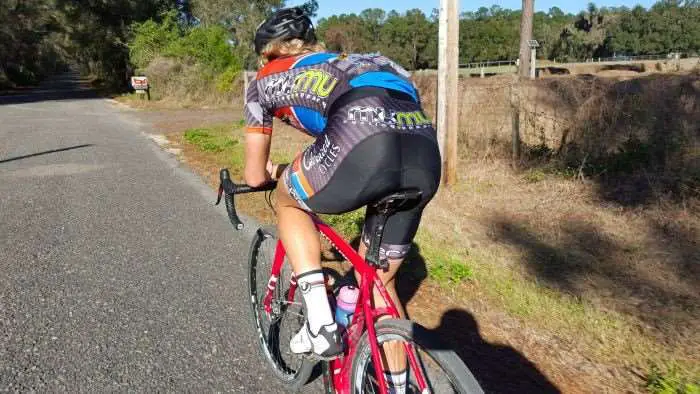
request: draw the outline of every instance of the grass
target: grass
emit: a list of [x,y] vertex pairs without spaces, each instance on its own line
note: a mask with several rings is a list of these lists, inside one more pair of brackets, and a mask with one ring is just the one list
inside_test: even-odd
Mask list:
[[424,241],[419,241],[419,246],[423,256],[426,260],[427,271],[430,278],[439,284],[440,286],[450,288],[474,277],[474,274],[468,254],[462,255],[446,250],[440,249],[435,247],[433,242],[428,242]]
[[184,139],[188,142],[196,146],[201,150],[206,152],[219,153],[235,147],[239,144],[239,141],[230,136],[220,133],[213,132],[206,128],[196,128],[188,130],[184,133]]
[[[652,341],[642,336],[634,323],[620,314],[602,311],[581,299],[564,294],[533,282],[512,271],[500,268],[493,263],[506,258],[480,250],[472,250],[452,244],[448,245],[435,239],[428,231],[421,230],[416,240],[418,249],[425,260],[429,279],[448,290],[457,291],[464,282],[471,281],[477,283],[492,305],[497,305],[513,316],[531,322],[538,322],[539,327],[561,334],[573,331],[578,333],[580,348],[586,348],[598,358],[610,362],[619,362],[619,355],[634,355],[638,358],[629,360],[642,364],[649,357],[658,360],[668,360],[674,357]],[[324,215],[324,219],[346,237],[352,237],[360,234],[365,210],[358,210],[342,215]],[[687,365],[675,369],[670,378],[666,378],[666,383],[673,379],[685,379],[692,374],[692,366]]]
[[544,180],[546,176],[545,172],[540,169],[531,169],[526,172],[523,177],[524,180],[529,183],[536,183],[540,182]]
[[665,372],[657,366],[652,366],[651,371],[647,377],[647,382],[646,387],[648,391],[654,394],[700,394],[700,379],[696,379],[693,383],[684,377],[675,366],[667,369]]
[[576,177],[578,173],[576,169],[568,167],[561,168],[553,166],[545,166],[543,167],[537,167],[526,170],[522,176],[522,178],[525,182],[534,184],[541,182],[547,179],[547,177],[553,177],[563,179],[572,179]]
[[[417,238],[421,253],[427,261],[428,277],[444,288],[449,289],[467,299],[471,296],[461,286],[467,281],[478,286],[480,295],[485,298],[490,306],[506,311],[529,326],[536,327],[566,338],[575,333],[574,347],[581,353],[606,363],[621,365],[637,365],[650,371],[646,388],[651,393],[699,394],[697,385],[699,369],[697,364],[689,360],[679,361],[676,353],[667,349],[664,345],[645,335],[633,319],[613,311],[605,311],[582,299],[546,287],[514,271],[502,268],[502,261],[508,257],[481,249],[469,249],[439,242],[423,229]],[[675,366],[662,373],[653,363],[671,364]]]
[[365,208],[362,208],[357,210],[339,215],[321,215],[322,219],[342,235],[349,239],[360,235],[362,231],[362,227],[364,222]]
[[[697,384],[688,381],[699,372],[693,362],[674,362],[676,355],[666,350],[664,346],[645,336],[632,319],[612,311],[604,311],[580,298],[565,294],[537,283],[513,271],[501,268],[497,263],[508,257],[483,250],[473,250],[440,241],[423,229],[416,239],[418,249],[425,260],[429,279],[445,289],[458,292],[461,285],[468,281],[478,284],[491,305],[497,305],[511,315],[548,331],[562,335],[575,332],[579,351],[590,354],[599,360],[615,364],[625,362],[638,365],[648,365],[648,359],[660,363],[674,363],[675,367],[663,373],[657,367],[647,367],[650,371],[646,387],[649,392],[657,394],[699,394]],[[342,215],[324,215],[324,220],[347,237],[360,235],[364,210],[358,210]]]

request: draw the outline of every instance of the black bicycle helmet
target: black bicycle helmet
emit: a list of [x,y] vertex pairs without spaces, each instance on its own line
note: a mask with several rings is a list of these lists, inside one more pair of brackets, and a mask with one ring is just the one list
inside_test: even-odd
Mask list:
[[314,28],[311,20],[306,13],[301,7],[292,7],[278,10],[270,17],[260,24],[256,30],[255,39],[255,51],[259,56],[263,48],[270,42],[277,39],[286,40],[290,40],[296,38],[312,43],[316,43],[316,37]]

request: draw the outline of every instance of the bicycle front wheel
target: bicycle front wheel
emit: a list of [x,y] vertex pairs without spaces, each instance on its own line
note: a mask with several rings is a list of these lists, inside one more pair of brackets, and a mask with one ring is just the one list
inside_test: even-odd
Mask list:
[[249,255],[249,299],[251,303],[253,318],[257,333],[260,350],[275,376],[291,391],[299,391],[307,382],[314,367],[313,363],[302,356],[291,352],[289,345],[292,336],[301,329],[305,321],[300,292],[296,292],[294,300],[290,302],[288,298],[292,271],[289,264],[284,264],[276,285],[271,304],[272,312],[268,315],[264,309],[263,300],[266,294],[271,272],[277,240],[274,230],[259,228],[252,242]]
[[[443,394],[455,393],[464,394],[482,394],[483,390],[469,370],[459,357],[452,351],[437,343],[428,331],[418,324],[405,320],[388,319],[379,322],[376,326],[377,341],[380,346],[388,342],[396,341],[410,344],[415,352],[417,363],[427,384],[430,393]],[[353,361],[351,382],[353,394],[380,393],[374,367],[372,362],[370,345],[367,331],[359,341],[356,355]],[[406,393],[422,393],[416,380],[416,372],[409,367],[408,385]]]

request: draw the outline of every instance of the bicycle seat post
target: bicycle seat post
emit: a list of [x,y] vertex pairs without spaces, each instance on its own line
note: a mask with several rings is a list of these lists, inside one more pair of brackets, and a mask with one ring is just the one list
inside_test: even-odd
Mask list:
[[367,262],[374,267],[380,268],[386,271],[389,266],[387,259],[382,260],[380,257],[380,253],[381,241],[386,223],[388,219],[388,210],[378,211],[377,219],[372,229],[370,229],[370,243],[366,257]]
[[376,210],[376,220],[373,226],[370,230],[370,243],[366,257],[366,261],[371,265],[377,268],[382,268],[385,272],[390,267],[387,259],[381,259],[380,253],[381,245],[384,229],[389,217],[397,212],[410,209],[416,206],[421,200],[422,191],[415,189],[406,189],[386,196],[371,206]]

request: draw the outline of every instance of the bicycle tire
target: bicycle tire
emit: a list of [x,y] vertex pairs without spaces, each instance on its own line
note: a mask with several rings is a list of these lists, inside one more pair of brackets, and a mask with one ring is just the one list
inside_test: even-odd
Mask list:
[[[431,380],[432,376],[426,372],[426,357],[419,354],[419,358],[424,370],[424,375],[428,381],[432,393],[441,394],[450,392],[446,388],[447,383],[453,388],[453,392],[461,394],[482,394],[483,390],[477,381],[464,363],[455,353],[439,343],[428,330],[416,323],[407,320],[387,319],[376,324],[377,341],[380,345],[387,341],[401,340],[412,343],[417,350],[423,350],[444,373],[445,377],[438,382]],[[359,341],[357,351],[352,363],[351,384],[351,394],[366,394],[371,391],[371,380],[375,379],[371,364],[371,351],[367,332],[365,332]],[[410,383],[413,375],[408,377]]]
[[[292,268],[287,264],[284,265],[275,291],[273,302],[278,308],[277,312],[273,311],[271,319],[265,312],[262,301],[266,293],[277,242],[277,238],[274,229],[259,228],[256,233],[251,243],[249,254],[249,269],[248,286],[252,315],[258,339],[258,347],[263,358],[270,366],[271,371],[289,391],[299,391],[308,381],[311,375],[315,364],[301,355],[294,355],[289,348],[289,340],[301,327],[305,320],[300,300],[298,313],[291,315],[291,307],[296,305],[289,305],[286,298],[289,287],[289,277]],[[297,292],[295,296],[295,300],[302,296]],[[289,337],[281,334],[283,330]]]

